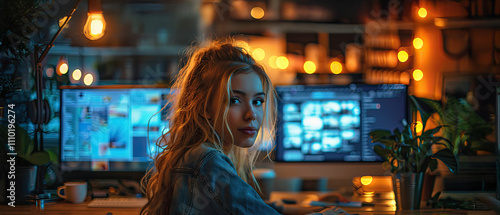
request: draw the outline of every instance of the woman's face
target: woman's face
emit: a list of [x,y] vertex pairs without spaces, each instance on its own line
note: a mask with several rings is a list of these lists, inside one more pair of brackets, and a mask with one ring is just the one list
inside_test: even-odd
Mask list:
[[[250,147],[254,144],[257,133],[261,125],[264,111],[263,108],[263,104],[265,100],[262,81],[255,71],[248,73],[240,73],[233,76],[231,82],[231,87],[230,104],[228,112],[228,126],[234,138],[234,145],[246,148]],[[231,147],[227,144],[231,144],[231,137],[227,129],[224,135],[224,146]],[[222,120],[216,123],[216,131],[220,134],[222,134]],[[222,116],[223,112],[219,114]]]

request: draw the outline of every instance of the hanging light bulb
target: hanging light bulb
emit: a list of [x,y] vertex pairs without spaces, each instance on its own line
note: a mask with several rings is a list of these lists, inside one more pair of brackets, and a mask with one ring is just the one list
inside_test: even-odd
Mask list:
[[60,76],[67,73],[69,68],[67,58],[64,56],[60,56],[58,60],[58,62],[56,68],[56,73]]
[[88,39],[93,40],[97,40],[103,37],[105,33],[106,26],[106,22],[103,16],[101,6],[101,1],[99,0],[89,0],[88,5],[89,9],[88,13],[88,17],[84,27],[84,34]]

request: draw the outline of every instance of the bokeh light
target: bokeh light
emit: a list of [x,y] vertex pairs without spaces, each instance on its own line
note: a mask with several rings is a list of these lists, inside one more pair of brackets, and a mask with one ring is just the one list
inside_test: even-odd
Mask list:
[[309,74],[311,74],[315,72],[316,70],[316,66],[314,62],[310,61],[306,61],[303,66],[304,71]]
[[406,62],[408,60],[409,56],[407,52],[403,50],[402,50],[398,52],[398,60],[401,62]]
[[418,69],[415,69],[413,72],[413,78],[415,81],[419,81],[422,80],[424,75],[423,74],[422,70]]
[[423,46],[423,41],[422,39],[417,37],[417,39],[416,37],[413,41],[413,45],[415,49],[421,49]]
[[330,65],[330,69],[333,74],[340,74],[342,71],[342,65],[341,63],[337,61],[333,61]]
[[283,70],[287,68],[288,68],[289,64],[289,63],[288,59],[284,56],[279,56],[276,60],[276,64],[279,69],[283,69]]
[[427,10],[424,8],[420,8],[418,11],[418,13],[419,17],[424,18],[427,16]]
[[93,83],[94,79],[93,75],[90,73],[88,75],[87,73],[84,77],[84,84],[87,86],[89,86]]
[[256,48],[256,49],[252,51],[252,55],[256,61],[262,61],[265,57],[265,51],[261,48]]
[[265,13],[264,9],[263,9],[260,7],[254,7],[253,9],[252,7],[250,14],[251,12],[251,16],[255,19],[260,19],[264,17]]

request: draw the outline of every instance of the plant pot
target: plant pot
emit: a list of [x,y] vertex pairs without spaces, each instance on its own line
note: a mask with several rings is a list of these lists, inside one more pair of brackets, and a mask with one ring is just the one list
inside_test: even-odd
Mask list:
[[392,176],[394,193],[396,205],[397,210],[416,210],[420,209],[420,205],[422,194],[423,185],[424,179],[424,173],[393,173]]
[[35,190],[37,174],[37,166],[33,165],[34,166],[17,166],[16,169],[16,196],[15,194],[16,200],[16,204],[22,205],[23,204],[29,204],[28,200],[31,193]]

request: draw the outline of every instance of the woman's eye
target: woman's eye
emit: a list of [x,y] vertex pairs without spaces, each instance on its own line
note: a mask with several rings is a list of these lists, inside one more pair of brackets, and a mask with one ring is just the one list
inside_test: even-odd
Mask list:
[[241,103],[239,99],[240,98],[231,98],[230,100],[230,104],[234,104]]
[[256,98],[258,99],[255,99],[253,103],[255,104],[253,105],[262,106],[265,101],[263,100],[265,99],[260,98]]

